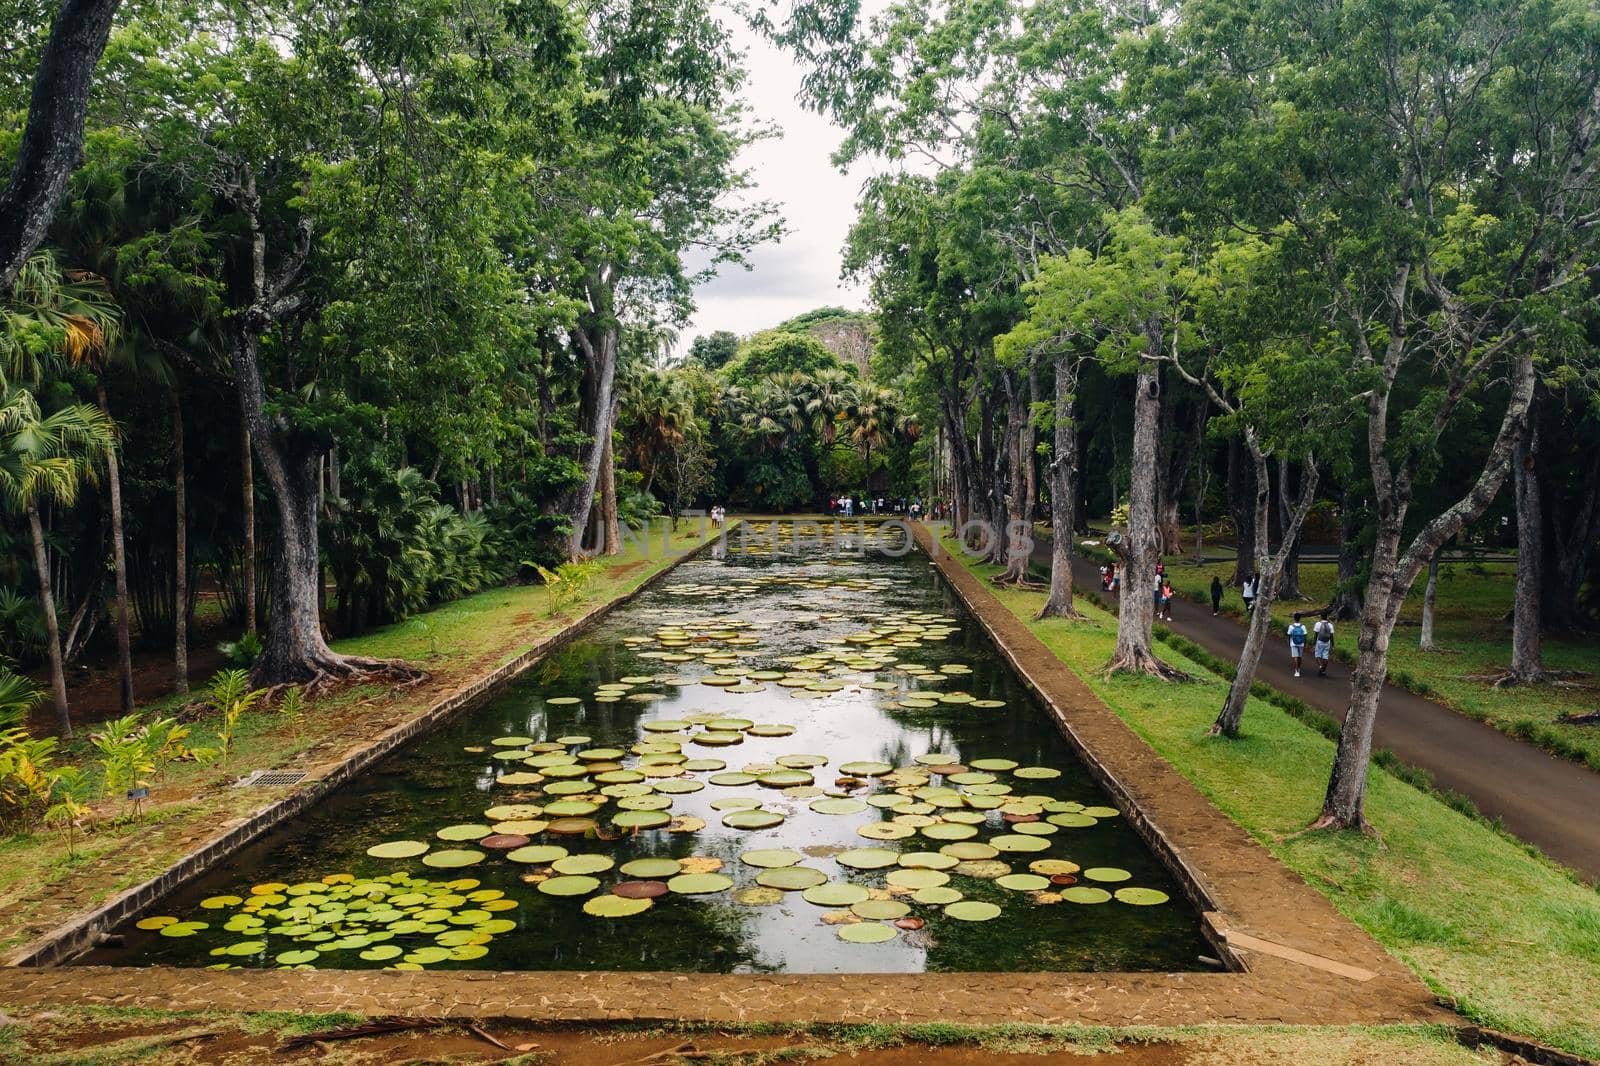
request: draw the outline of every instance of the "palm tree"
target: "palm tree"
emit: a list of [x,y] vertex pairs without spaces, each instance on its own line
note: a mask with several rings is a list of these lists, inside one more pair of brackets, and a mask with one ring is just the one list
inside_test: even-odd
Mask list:
[[807,413],[811,416],[822,444],[827,448],[835,443],[838,429],[855,399],[859,383],[851,372],[843,368],[825,368],[816,372],[812,379],[806,406]]
[[27,514],[42,611],[45,617],[53,699],[60,733],[66,739],[72,735],[57,617],[50,584],[49,563],[39,506],[48,499],[69,507],[75,500],[79,484],[93,478],[97,461],[109,453],[115,441],[115,426],[104,413],[91,405],[75,404],[45,416],[31,393],[13,386],[0,395],[0,500],[13,511]]

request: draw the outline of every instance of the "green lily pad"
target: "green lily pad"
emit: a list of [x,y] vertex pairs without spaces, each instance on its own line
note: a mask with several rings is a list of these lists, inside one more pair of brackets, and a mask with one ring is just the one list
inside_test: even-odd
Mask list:
[[494,739],[490,741],[491,745],[499,747],[524,747],[535,742],[534,738],[518,736],[507,736]]
[[1099,904],[1104,903],[1112,899],[1111,893],[1103,889],[1090,886],[1077,885],[1065,888],[1061,893],[1063,899],[1070,902],[1082,904]]
[[670,815],[660,810],[626,810],[617,814],[613,819],[613,824],[621,828],[630,829],[652,829],[666,826],[671,820]]
[[999,854],[998,850],[990,845],[976,841],[964,841],[945,845],[939,849],[941,853],[953,857],[959,861],[968,861],[992,859]]
[[554,896],[573,896],[590,894],[600,887],[600,883],[595,877],[578,875],[552,877],[538,883],[537,888],[542,893]]
[[252,956],[260,953],[266,948],[266,942],[258,940],[242,941],[228,946],[223,949],[224,953],[231,956]]
[[881,821],[867,824],[857,827],[857,834],[868,839],[881,840],[899,840],[914,835],[916,829],[910,826],[890,821]]
[[803,890],[802,897],[807,901],[819,906],[848,907],[869,899],[869,892],[865,887],[846,882],[828,882]]
[[530,845],[506,853],[506,858],[514,862],[530,864],[539,864],[550,863],[567,855],[567,848],[555,845]]
[[387,944],[378,944],[359,952],[359,957],[368,961],[384,961],[398,957],[403,954],[403,949],[399,946]]
[[[274,961],[285,966],[299,965],[316,962],[320,957],[320,953],[314,950],[289,950],[276,955]],[[399,949],[394,949],[396,954],[400,953]]]
[[851,906],[852,913],[861,918],[869,920],[893,920],[904,916],[911,911],[910,905],[898,900],[890,900],[868,899]]
[[813,812],[831,815],[847,815],[859,813],[866,810],[868,805],[861,800],[848,797],[832,797],[816,800],[808,805]]
[[799,891],[823,884],[828,880],[827,875],[820,871],[806,866],[794,866],[763,870],[756,878],[757,885],[788,891]]
[[444,827],[438,830],[435,835],[438,839],[449,841],[467,841],[480,839],[493,833],[492,826],[477,824],[464,824]]
[[1110,882],[1125,881],[1134,876],[1125,870],[1121,870],[1114,866],[1092,866],[1083,872],[1083,876],[1092,881],[1105,881]]
[[651,908],[653,900],[649,898],[629,898],[616,895],[602,895],[586,900],[583,905],[584,912],[592,916],[604,918],[622,918],[637,915]]
[[924,852],[902,853],[898,859],[899,866],[910,868],[922,868],[936,870],[948,870],[954,867],[961,861],[955,857],[944,853]]
[[1020,767],[1013,771],[1013,775],[1019,779],[1032,780],[1048,780],[1057,778],[1061,776],[1061,770],[1053,768],[1038,766],[1031,766],[1027,767]]
[[1085,813],[1077,812],[1065,812],[1048,815],[1046,819],[1047,823],[1066,828],[1085,828],[1098,824],[1098,819]]
[[592,854],[577,854],[555,860],[551,865],[552,871],[562,875],[577,875],[592,874],[610,870],[615,862],[608,856]]
[[674,876],[681,870],[681,863],[676,859],[651,857],[632,860],[620,866],[620,872],[626,876],[647,879],[656,879]]
[[805,770],[797,769],[782,769],[760,774],[757,778],[757,782],[764,787],[775,788],[785,788],[811,785],[815,782],[813,775]]
[[855,869],[867,870],[884,868],[895,865],[900,859],[900,854],[894,850],[879,848],[862,848],[848,850],[833,856],[840,865]]
[[843,764],[838,768],[840,772],[851,776],[864,777],[873,777],[886,775],[893,771],[893,766],[887,763],[872,761],[857,761]]
[[424,842],[412,840],[396,840],[375,845],[365,850],[368,856],[383,859],[407,859],[422,855],[430,849],[430,845]]
[[722,824],[730,828],[746,830],[757,830],[769,828],[780,824],[785,820],[783,814],[756,809],[735,810],[723,816]]
[[918,889],[941,886],[949,881],[949,875],[940,870],[912,868],[901,868],[889,872],[886,876],[886,882],[893,886],[910,889]]
[[567,706],[579,704],[582,700],[578,697],[550,697],[545,700],[546,704],[557,706]]
[[1020,835],[1000,835],[990,839],[989,844],[1001,852],[1020,853],[1027,853],[1047,850],[1049,846],[1049,840],[1036,837]]
[[1119,816],[1121,812],[1117,808],[1108,806],[1089,806],[1083,808],[1082,813],[1091,816],[1098,818],[1106,818]]
[[895,938],[898,934],[893,927],[875,922],[841,925],[837,930],[837,934],[841,940],[851,943],[862,944],[871,944],[884,942]]
[[472,850],[450,850],[446,849],[426,855],[422,858],[422,862],[426,865],[438,868],[460,868],[476,864],[484,859],[484,853]]
[[776,888],[760,886],[754,886],[742,889],[735,893],[732,898],[738,903],[748,906],[766,906],[781,902],[784,897],[784,892]]
[[946,885],[940,885],[917,890],[912,897],[914,901],[920,904],[942,906],[957,902],[963,898],[963,893],[959,890]]
[[1002,911],[998,905],[982,901],[964,900],[946,905],[943,912],[948,917],[962,921],[986,921],[998,917]]
[[1048,878],[1036,874],[1014,873],[996,878],[994,883],[1000,887],[1014,891],[1042,891],[1049,888],[1050,882]]
[[944,841],[957,841],[969,839],[977,835],[978,829],[972,825],[950,822],[940,822],[921,828],[922,835],[930,839]]
[[405,956],[405,961],[421,965],[426,965],[447,960],[451,954],[449,950],[441,947],[431,946],[425,946],[416,949]]
[[680,874],[670,879],[667,883],[669,890],[679,894],[709,894],[725,891],[735,886],[733,879],[724,875],[711,873],[701,874]]
[[1166,893],[1156,889],[1136,887],[1125,887],[1115,891],[1114,896],[1120,902],[1138,906],[1148,906],[1157,905],[1168,902],[1170,898]]
[[975,877],[982,881],[992,881],[998,877],[1002,877],[1011,872],[1011,865],[995,859],[968,859],[956,864],[955,871],[963,877]]

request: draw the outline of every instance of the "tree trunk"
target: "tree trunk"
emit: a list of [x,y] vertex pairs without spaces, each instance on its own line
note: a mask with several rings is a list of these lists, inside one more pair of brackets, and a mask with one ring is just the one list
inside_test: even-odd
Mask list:
[[[1250,615],[1246,638],[1230,688],[1218,717],[1209,733],[1234,738],[1239,737],[1242,718],[1262,654],[1272,636],[1271,609],[1277,594],[1285,567],[1305,518],[1313,505],[1318,477],[1314,456],[1307,455],[1303,468],[1299,500],[1283,518],[1283,535],[1278,550],[1270,554],[1265,543],[1258,540],[1254,569],[1258,577],[1254,607]],[[1256,528],[1266,528],[1272,500],[1268,465],[1253,428],[1247,426],[1243,433],[1254,467],[1254,481],[1257,487],[1253,520]],[[1280,460],[1279,477],[1287,476],[1288,463]]]
[[49,563],[37,504],[31,504],[27,512],[32,543],[35,567],[38,580],[41,611],[45,621],[53,703],[57,722],[57,731],[63,740],[70,739],[73,733],[69,709],[62,650],[59,635],[56,609],[50,581]]
[[[131,714],[135,709],[131,656],[131,629],[119,462],[114,445],[106,452],[107,476],[110,499],[110,510],[116,610],[116,638],[118,654],[120,706],[123,714]],[[101,411],[110,419],[107,394],[102,376],[97,378],[97,397]]]
[[574,333],[583,356],[584,366],[579,392],[578,431],[588,438],[580,450],[579,463],[584,472],[584,480],[572,495],[570,511],[572,530],[568,547],[569,555],[575,558],[583,552],[583,537],[590,521],[599,489],[611,420],[618,335],[615,325],[606,325],[591,331],[579,329]]
[[1518,562],[1516,575],[1511,667],[1501,682],[1519,684],[1535,684],[1547,679],[1542,665],[1540,596],[1542,583],[1544,526],[1538,467],[1539,433],[1536,424],[1520,439],[1512,462],[1518,533]]
[[[1154,587],[1161,540],[1156,523],[1157,440],[1161,402],[1159,376],[1154,370],[1144,369],[1136,376],[1135,388],[1127,539],[1118,547],[1126,566],[1119,601],[1116,647],[1104,670],[1108,673],[1123,671],[1150,674],[1170,680],[1185,679],[1185,675],[1161,661],[1153,651]],[[1152,337],[1148,350],[1158,352],[1163,350],[1159,335]]]
[[1072,574],[1073,540],[1077,482],[1077,441],[1075,421],[1075,403],[1080,362],[1072,353],[1062,351],[1055,356],[1054,435],[1054,454],[1046,470],[1049,486],[1052,517],[1052,551],[1049,595],[1036,617],[1080,618],[1074,607]]
[[1361,573],[1367,557],[1363,528],[1365,523],[1364,500],[1353,490],[1347,488],[1341,493],[1340,508],[1340,544],[1337,566],[1337,584],[1334,596],[1329,606],[1333,616],[1341,620],[1356,620],[1362,616],[1364,609],[1364,597]]
[[1195,544],[1194,559],[1197,564],[1203,562],[1205,538],[1204,521],[1204,503],[1211,476],[1211,468],[1206,446],[1207,405],[1197,405],[1197,415],[1195,437],[1195,453],[1196,461],[1194,509],[1195,531]]
[[189,691],[188,668],[188,630],[189,604],[185,439],[181,399],[175,386],[169,392],[174,440],[175,544],[174,597],[174,675],[175,691],[183,695]]
[[1289,488],[1289,461],[1287,457],[1279,456],[1279,480],[1277,492],[1279,523],[1284,539],[1285,559],[1278,587],[1278,597],[1287,600],[1301,600],[1305,598],[1300,590],[1298,569],[1301,536],[1298,527],[1291,535],[1290,530],[1292,506]]
[[1024,452],[1029,422],[1028,398],[1015,374],[1007,370],[1003,375],[1007,398],[1006,418],[1002,453],[1005,463],[1006,491],[1001,494],[1005,505],[1003,530],[997,530],[998,551],[1006,570],[993,579],[998,584],[1025,584],[1029,582],[1029,567],[1031,560],[1031,499],[1026,470],[1027,458]]
[[245,631],[252,634],[257,632],[258,615],[256,573],[255,501],[251,433],[248,421],[241,419],[240,425],[243,525],[242,563],[244,592]]
[[1422,606],[1419,645],[1421,651],[1436,652],[1440,650],[1434,639],[1434,614],[1439,566],[1443,551],[1442,547],[1430,557],[1427,569],[1427,577]]
[[1255,496],[1254,477],[1247,452],[1236,434],[1229,442],[1227,482],[1228,503],[1236,534],[1236,564],[1231,584],[1242,587],[1253,566],[1256,555],[1256,529],[1252,502]]
[[0,294],[9,291],[24,263],[43,240],[72,173],[79,164],[92,75],[106,45],[119,0],[64,0],[56,15],[32,84],[28,114],[10,178],[0,196]]
[[603,534],[603,554],[609,556],[619,555],[622,551],[615,483],[615,468],[613,450],[613,434],[609,424],[605,430],[600,477],[601,505],[600,512]]

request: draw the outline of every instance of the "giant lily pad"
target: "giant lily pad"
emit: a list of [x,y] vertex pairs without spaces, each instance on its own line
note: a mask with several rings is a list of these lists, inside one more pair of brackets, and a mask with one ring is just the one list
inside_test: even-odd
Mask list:
[[1114,883],[1129,880],[1132,876],[1130,872],[1119,868],[1107,867],[1096,867],[1083,870],[1082,875],[1085,879],[1107,883]]
[[1112,899],[1111,893],[1103,889],[1090,886],[1077,885],[1065,888],[1060,894],[1064,900],[1081,904],[1097,904],[1104,903]]
[[451,841],[463,841],[476,840],[489,835],[493,832],[491,826],[479,824],[463,824],[444,827],[435,832],[436,837],[442,840]]
[[1170,897],[1166,893],[1156,889],[1137,887],[1124,887],[1115,891],[1114,896],[1120,902],[1140,906],[1148,906],[1157,905],[1168,902]]
[[1048,849],[1049,841],[1041,838],[1021,835],[1001,835],[990,839],[989,844],[1002,852],[1021,853],[1036,852]]
[[757,809],[734,810],[722,817],[722,824],[730,828],[746,830],[757,830],[769,828],[780,824],[785,820],[783,814]]
[[903,839],[914,834],[916,830],[912,827],[889,821],[883,821],[865,824],[857,828],[857,834],[868,839],[881,840],[894,840]]
[[875,922],[864,922],[841,926],[837,931],[839,938],[849,943],[866,944],[881,943],[895,938],[899,933],[891,926]]
[[1050,882],[1048,878],[1036,874],[1012,873],[995,879],[994,883],[998,886],[1013,891],[1042,891],[1050,888]]
[[667,883],[668,887],[672,892],[680,894],[709,894],[725,891],[733,887],[734,883],[733,879],[721,874],[707,873],[680,874],[670,879]]
[[833,857],[839,864],[850,868],[866,870],[884,868],[896,865],[900,858],[899,853],[890,849],[876,848],[847,849]]
[[949,875],[939,870],[912,868],[901,868],[889,872],[886,876],[887,883],[894,886],[914,890],[940,886],[949,882]]
[[910,906],[899,900],[870,899],[852,905],[850,909],[858,917],[868,920],[892,920],[902,917],[910,912]]
[[551,865],[552,870],[561,875],[575,875],[592,874],[610,870],[615,863],[610,857],[596,854],[578,854],[557,859]]
[[847,797],[831,797],[813,801],[809,806],[811,810],[817,813],[832,815],[846,815],[859,813],[867,809],[867,804],[861,800]]
[[757,849],[741,853],[740,860],[746,865],[762,868],[778,868],[794,866],[802,861],[803,856],[800,852],[790,849]]
[[649,909],[653,904],[651,898],[631,898],[613,894],[596,896],[585,901],[583,905],[584,912],[592,916],[604,918],[622,918],[637,915]]
[[578,875],[552,877],[540,882],[537,887],[541,893],[556,896],[568,896],[587,895],[599,888],[600,883],[595,877]]
[[763,870],[756,878],[757,885],[788,891],[797,891],[807,889],[824,883],[829,879],[822,871],[803,866],[794,866]]
[[1002,909],[995,904],[982,901],[964,900],[946,905],[943,912],[948,917],[962,921],[986,921],[998,917]]
[[620,873],[628,876],[649,879],[655,879],[674,876],[681,871],[681,864],[677,859],[662,857],[649,857],[632,860],[620,866]]
[[809,902],[819,906],[848,907],[869,899],[869,892],[865,887],[845,882],[829,882],[805,889],[802,893],[802,897]]
[[438,868],[459,868],[472,865],[482,861],[485,857],[483,852],[472,850],[456,850],[446,849],[423,856],[422,862],[427,865]]
[[885,775],[891,773],[894,767],[887,763],[872,761],[859,761],[842,764],[838,769],[842,773],[859,777],[872,777]]
[[658,880],[622,881],[613,885],[611,890],[613,894],[624,898],[641,899],[651,899],[666,894],[669,890],[666,883]]
[[530,864],[542,864],[551,863],[568,855],[567,848],[555,845],[530,845],[507,853],[506,858],[514,862]]

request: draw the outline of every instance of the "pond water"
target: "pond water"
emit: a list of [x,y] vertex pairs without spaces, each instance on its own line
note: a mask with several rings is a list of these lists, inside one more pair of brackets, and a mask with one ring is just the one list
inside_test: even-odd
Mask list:
[[821,545],[776,524],[759,539],[692,560],[486,704],[416,742],[120,930],[123,944],[94,951],[82,961],[118,964],[758,972],[1193,970],[1207,951],[1197,918],[1165,868],[1109,804],[1048,717],[921,554],[900,554],[891,531]]

